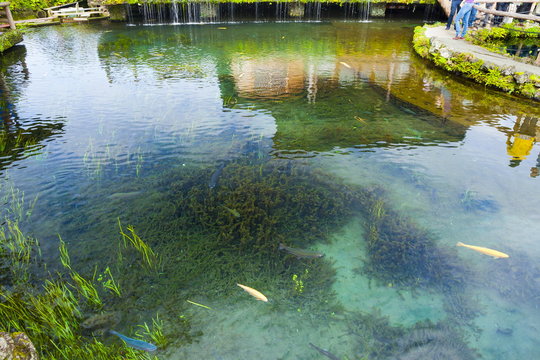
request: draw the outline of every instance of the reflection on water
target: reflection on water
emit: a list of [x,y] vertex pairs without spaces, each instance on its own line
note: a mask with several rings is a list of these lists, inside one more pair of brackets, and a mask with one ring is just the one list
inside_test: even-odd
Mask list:
[[44,146],[44,141],[50,141],[55,135],[62,134],[63,123],[59,119],[51,120],[37,117],[29,119],[20,116],[17,109],[20,95],[30,76],[29,70],[25,60],[26,50],[25,46],[18,46],[5,54],[0,59],[2,70],[0,74],[0,117],[2,121],[2,128],[0,132],[0,172],[28,156],[37,155]]
[[511,155],[510,166],[514,167],[519,165],[530,153],[536,140],[536,136],[540,129],[537,125],[538,120],[539,119],[527,116],[518,116],[518,117],[513,128],[513,133],[508,134],[507,145],[507,150],[509,157]]
[[[57,233],[67,242],[73,267],[89,278],[107,268],[120,283],[121,297],[100,288],[107,314],[121,333],[132,334],[135,327],[160,315],[172,344],[157,355],[165,359],[318,359],[326,350],[339,358],[392,359],[523,359],[540,347],[535,328],[540,319],[536,303],[538,292],[539,222],[536,197],[540,164],[537,145],[539,106],[449,76],[417,58],[410,48],[412,25],[398,22],[242,24],[191,26],[129,26],[109,24],[39,29],[25,37],[25,48],[2,57],[0,82],[3,125],[1,159],[3,193],[10,181],[32,198],[39,194],[30,222],[23,229],[39,235],[46,268],[60,271]],[[128,224],[150,246],[160,264],[150,271],[137,251],[123,245],[118,221],[126,232]],[[511,258],[494,260],[483,254],[456,247],[458,241],[508,253]],[[279,244],[326,255],[308,260],[278,251]],[[237,290],[236,282],[258,289],[271,300],[266,305]],[[85,308],[86,323],[102,313]],[[37,284],[45,273],[33,273]],[[84,331],[104,331],[93,325]]]

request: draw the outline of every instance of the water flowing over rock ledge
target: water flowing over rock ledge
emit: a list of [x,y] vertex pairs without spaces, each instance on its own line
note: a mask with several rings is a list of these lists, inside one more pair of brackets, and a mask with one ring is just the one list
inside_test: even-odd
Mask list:
[[272,0],[207,0],[203,1],[199,0],[152,0],[148,1],[132,0],[105,0],[101,1],[93,1],[98,2],[104,5],[130,4],[153,3],[162,3],[160,4],[175,3],[183,4],[192,3],[215,3],[213,4],[222,3],[304,3],[339,3],[343,4],[354,3],[383,3],[422,4],[435,4],[437,0],[358,0],[351,0],[347,1],[341,0],[327,0],[323,1],[305,0],[278,0],[280,1]]
[[138,1],[134,0],[121,1],[117,0],[95,0],[89,3],[93,6],[105,6],[111,15],[111,20],[131,22],[141,17],[144,23],[204,23],[258,21],[318,21],[330,19],[339,19],[357,21],[367,21],[372,17],[382,18],[394,12],[407,12],[411,14],[422,14],[426,17],[440,16],[442,12],[435,0],[398,0],[394,1],[382,0],[360,0],[344,1],[340,0],[318,1],[291,1],[287,0],[279,1],[271,1],[267,0],[257,1],[250,0],[242,1],[209,0],[205,1],[163,0]]
[[422,57],[430,60],[437,66],[471,79],[479,83],[500,89],[508,93],[523,96],[540,102],[540,67],[519,62],[499,54],[491,52],[481,47],[462,40],[453,40],[454,32],[444,30],[444,26],[425,26],[415,28],[413,43],[415,51]]

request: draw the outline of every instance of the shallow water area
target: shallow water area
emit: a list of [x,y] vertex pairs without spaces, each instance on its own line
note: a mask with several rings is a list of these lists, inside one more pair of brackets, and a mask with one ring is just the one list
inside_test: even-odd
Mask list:
[[[538,189],[540,165],[538,105],[451,77],[417,57],[410,46],[414,22],[374,21],[368,22],[256,23],[140,26],[106,23],[31,29],[22,44],[0,58],[0,99],[2,123],[0,157],[2,216],[21,216],[20,228],[38,239],[45,268],[32,271],[32,285],[65,270],[59,250],[61,236],[71,257],[71,267],[97,284],[104,303],[98,311],[81,305],[82,320],[104,312],[119,314],[115,329],[130,336],[157,316],[163,321],[163,331],[170,342],[155,354],[159,359],[322,359],[311,343],[343,359],[429,359],[435,352],[443,359],[520,359],[533,356],[540,347],[536,334],[540,313],[536,305],[540,292]],[[500,250],[511,257],[498,260],[455,244],[459,242]],[[278,249],[280,244],[324,253],[322,258],[302,258]],[[97,281],[108,268],[120,287],[120,297]],[[153,251],[149,254],[130,245],[120,233],[136,234]],[[268,297],[269,303],[258,301],[236,284],[251,286]],[[95,336],[109,344],[115,340],[101,332],[84,333],[85,340]],[[11,279],[0,277],[0,284],[11,290]],[[24,203],[15,200],[24,192]]]

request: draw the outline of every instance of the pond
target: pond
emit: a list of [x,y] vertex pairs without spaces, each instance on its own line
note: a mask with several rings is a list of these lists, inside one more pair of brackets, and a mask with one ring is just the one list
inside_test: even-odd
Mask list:
[[[40,290],[45,278],[70,278],[58,248],[69,251],[69,267],[97,284],[103,304],[81,307],[80,319],[88,322],[104,313],[108,320],[81,330],[85,338],[112,344],[120,341],[105,332],[110,328],[132,337],[139,326],[159,319],[170,344],[154,353],[159,359],[324,359],[323,348],[341,359],[517,359],[532,358],[540,347],[538,335],[540,286],[540,216],[538,210],[540,151],[535,142],[540,134],[538,104],[492,91],[434,68],[415,55],[410,45],[415,24],[403,21],[267,23],[141,26],[105,23],[33,29],[26,34],[23,44],[1,57],[0,98],[2,121],[0,159],[3,216],[18,216],[20,228],[40,241],[41,258],[31,267],[29,284]],[[496,258],[467,247],[456,246],[457,242],[501,251],[510,257]],[[269,302],[258,301],[236,284],[246,285],[263,293]],[[0,276],[4,291],[15,289],[10,276]],[[119,288],[119,296],[110,290],[112,278]]]

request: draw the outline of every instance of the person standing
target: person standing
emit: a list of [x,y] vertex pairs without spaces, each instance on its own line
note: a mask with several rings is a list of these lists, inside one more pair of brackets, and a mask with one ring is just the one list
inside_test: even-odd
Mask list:
[[476,19],[477,13],[477,9],[473,7],[470,14],[468,23],[468,27],[471,28]]
[[[455,20],[456,36],[453,38],[454,40],[463,39],[466,33],[468,28],[468,24],[470,15],[473,8],[474,0],[465,0],[461,8],[456,16]],[[462,20],[463,24],[460,23]]]
[[463,0],[452,0],[451,3],[451,8],[450,12],[446,26],[446,30],[449,30],[453,20],[454,16],[460,9],[460,5],[462,1]]

